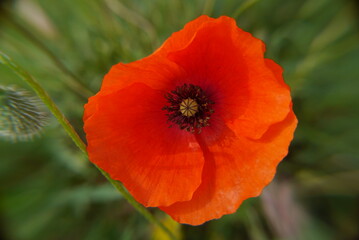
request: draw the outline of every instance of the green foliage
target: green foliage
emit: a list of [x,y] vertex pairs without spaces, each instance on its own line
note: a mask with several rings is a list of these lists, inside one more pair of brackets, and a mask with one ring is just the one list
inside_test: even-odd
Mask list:
[[[324,239],[355,239],[359,237],[358,195],[359,169],[359,100],[358,96],[359,82],[359,63],[358,5],[355,1],[343,0],[295,0],[291,1],[277,0],[155,0],[151,1],[137,0],[65,0],[59,1],[37,0],[28,1],[18,0],[0,16],[0,49],[31,73],[49,93],[82,137],[82,111],[90,92],[97,92],[103,77],[113,64],[133,61],[149,55],[172,33],[182,28],[185,23],[204,13],[214,17],[225,15],[235,17],[240,27],[265,41],[267,46],[266,56],[273,59],[283,66],[286,82],[291,86],[295,111],[300,121],[289,156],[280,164],[276,180],[279,187],[266,189],[262,198],[247,200],[236,214],[226,216],[198,227],[182,226],[183,239]],[[29,142],[12,143],[0,139],[0,239],[150,239],[153,228],[122,199],[85,160],[55,121],[50,121],[42,135]],[[5,67],[0,66],[0,85],[5,86],[15,85],[22,89],[27,87],[21,80]],[[2,87],[0,91],[0,116],[4,116],[6,94],[19,91]],[[27,96],[16,97],[31,105]],[[294,224],[300,231],[300,236],[290,227]],[[269,206],[276,206],[270,214],[267,210]],[[278,222],[287,231],[278,228]],[[293,211],[299,214],[285,214]]]

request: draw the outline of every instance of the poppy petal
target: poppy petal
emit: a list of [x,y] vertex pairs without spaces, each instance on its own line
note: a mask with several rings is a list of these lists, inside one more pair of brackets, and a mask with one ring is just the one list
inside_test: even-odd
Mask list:
[[[146,206],[158,206],[177,221],[194,225],[235,212],[243,200],[258,195],[274,176],[277,165],[287,153],[289,144],[292,139],[297,120],[291,108],[290,90],[283,80],[281,67],[271,60],[264,58],[265,47],[262,41],[238,28],[234,19],[223,17],[214,19],[204,15],[184,26],[183,30],[173,34],[160,48],[151,55],[143,59],[132,63],[115,65],[105,77],[100,92],[89,100],[85,108],[84,118],[88,144],[88,151],[90,160],[109,173],[112,178],[121,181],[137,201]],[[183,102],[188,107],[191,102],[194,114],[183,113]],[[183,129],[195,129],[194,134],[179,129],[179,125]],[[173,128],[168,127],[173,122]]]
[[176,203],[170,206],[160,208],[167,213],[174,219],[179,222],[194,225],[199,225],[206,221],[220,217],[223,215],[235,212],[243,200],[252,197],[258,196],[262,190],[274,177],[276,166],[287,153],[289,144],[293,137],[293,133],[297,123],[294,113],[290,112],[284,120],[271,126],[261,139],[257,140],[251,140],[237,136],[228,128],[224,136],[215,143],[208,144],[206,141],[206,133],[201,137],[200,144],[204,151],[205,161],[202,177],[202,182],[190,201]]
[[109,73],[105,75],[99,94],[103,95],[112,93],[113,92],[137,82],[140,82],[145,84],[152,88],[156,89],[169,90],[173,85],[172,83],[176,81],[177,78],[181,77],[182,73],[182,69],[172,62],[167,59],[160,56],[152,55],[137,61],[125,64],[123,63],[119,63],[115,65],[110,69]]
[[[264,43],[250,34],[239,29],[233,19],[226,17],[220,18],[202,23],[202,27],[198,30],[189,44],[184,49],[168,52],[168,58],[180,66],[185,71],[185,76],[181,78],[182,84],[189,83],[200,86],[212,99],[216,103],[215,112],[224,119],[233,122],[237,127],[239,135],[254,139],[259,139],[267,130],[272,124],[283,120],[289,112],[289,107],[291,100],[289,90],[284,83],[281,75],[274,74],[271,67],[272,63],[268,66],[264,56]],[[171,37],[176,38],[177,34]],[[176,84],[180,85],[181,81]]]
[[290,90],[289,86],[285,84],[283,77],[283,68],[272,60],[270,59],[265,59],[265,63],[267,67],[271,70],[279,84],[281,84],[283,87],[288,89],[289,90]]
[[176,128],[168,128],[167,117],[161,109],[165,104],[165,99],[162,92],[151,88],[142,83],[136,83],[111,94],[93,96],[85,107],[85,124],[84,128],[87,135],[89,159],[101,168],[110,174],[113,179],[121,181],[133,196],[141,203],[146,206],[166,206],[179,201],[186,201],[191,199],[194,192],[200,184],[204,161],[203,154],[196,140],[194,135]]
[[163,43],[161,47],[154,52],[154,54],[157,54],[167,56],[168,52],[177,51],[186,47],[193,39],[196,34],[196,33],[200,28],[205,27],[205,24],[214,20],[214,19],[209,17],[205,15],[203,15],[188,23],[187,23],[183,29],[179,31],[174,33]]

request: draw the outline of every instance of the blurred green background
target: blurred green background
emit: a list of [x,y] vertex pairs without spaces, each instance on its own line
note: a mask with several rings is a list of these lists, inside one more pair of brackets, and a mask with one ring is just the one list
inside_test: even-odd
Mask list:
[[[280,165],[274,182],[267,187],[261,197],[247,200],[236,213],[195,227],[174,224],[166,215],[155,209],[150,210],[184,239],[207,239],[214,240],[237,239],[259,239],[352,240],[359,239],[359,7],[358,1],[339,0],[109,0],[20,0],[16,1],[0,1],[0,50],[15,60],[39,81],[69,119],[83,138],[82,121],[83,106],[90,95],[98,91],[104,74],[116,63],[133,61],[149,55],[172,33],[181,29],[186,23],[202,14],[207,14],[213,17],[224,15],[234,17],[240,27],[266,42],[267,49],[266,56],[273,59],[283,67],[286,82],[291,86],[295,111],[300,121],[289,154]],[[0,139],[0,240],[57,239],[167,239],[156,227],[150,224],[130,206],[82,155],[54,118],[50,117],[47,125],[40,135],[28,141],[15,141],[4,138]],[[26,89],[33,94],[26,84],[5,66],[0,65],[0,85]]]

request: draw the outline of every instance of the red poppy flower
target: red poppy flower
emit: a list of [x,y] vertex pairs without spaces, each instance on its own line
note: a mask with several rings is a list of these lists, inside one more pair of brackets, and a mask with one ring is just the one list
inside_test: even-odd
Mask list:
[[105,77],[100,92],[89,100],[85,108],[84,121],[88,144],[89,159],[110,174],[112,178],[121,181],[129,191],[139,202],[148,207],[158,207],[167,213],[178,222],[196,225],[223,215],[235,212],[243,200],[259,195],[263,188],[273,179],[277,164],[285,157],[297,123],[296,118],[291,108],[291,99],[289,89],[282,79],[282,68],[271,60],[263,58],[265,49],[263,42],[237,27],[235,21],[228,17],[213,18],[201,16],[167,39],[161,47],[151,55],[143,59],[132,63],[115,65]]

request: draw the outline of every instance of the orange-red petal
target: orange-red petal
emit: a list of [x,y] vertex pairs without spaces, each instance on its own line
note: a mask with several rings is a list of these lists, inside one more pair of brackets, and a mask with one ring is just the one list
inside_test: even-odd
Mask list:
[[212,99],[215,103],[215,113],[232,124],[239,125],[237,134],[253,139],[259,139],[271,125],[284,119],[288,113],[291,100],[289,91],[280,74],[274,74],[272,68],[274,63],[268,63],[264,58],[264,44],[250,34],[239,29],[233,19],[226,17],[214,19],[204,17],[190,25],[199,26],[195,33],[190,26],[186,36],[186,28],[176,35],[172,35],[168,42],[182,42],[184,37],[188,42],[183,49],[164,47],[156,53],[165,52],[170,60],[183,68],[184,75],[176,84],[190,83],[200,86]]
[[174,82],[183,75],[182,69],[172,62],[167,59],[160,56],[151,55],[143,59],[127,64],[119,63],[115,65],[110,69],[109,73],[105,75],[99,94],[103,95],[108,94],[128,86],[134,83],[143,83],[154,89],[173,90],[168,87],[172,87]]
[[[235,211],[244,199],[258,195],[274,176],[276,167],[286,154],[297,123],[295,116],[291,109],[291,99],[288,86],[283,81],[281,67],[271,60],[263,58],[265,50],[263,42],[237,27],[233,19],[226,17],[215,19],[206,16],[202,16],[187,24],[184,29],[172,35],[158,50],[148,57],[132,63],[115,65],[105,77],[101,90],[97,95],[91,98],[85,109],[84,120],[88,143],[88,151],[90,160],[105,170],[113,178],[122,182],[138,201],[146,206],[159,206],[179,222],[196,225]],[[167,117],[162,109],[166,104],[164,94],[184,84],[193,84],[201,87],[214,104],[209,126],[202,129],[202,133],[198,135],[179,130],[178,125],[168,129]]]
[[141,82],[155,89],[165,89],[169,91],[168,87],[175,87],[173,83],[178,82],[178,79],[183,79],[183,73],[177,65],[167,59],[167,52],[181,49],[191,42],[191,40],[202,25],[213,20],[213,19],[204,15],[188,23],[183,30],[175,33],[168,39],[164,43],[158,50],[149,56],[131,63],[123,64],[125,63],[118,63],[112,67],[108,74],[105,75],[99,94],[104,95],[130,85],[136,82]]
[[89,102],[85,107],[85,131],[87,135],[88,145],[87,150],[91,161],[110,174],[113,179],[121,181],[133,196],[141,203],[146,206],[166,206],[179,201],[186,201],[191,199],[194,192],[200,184],[204,160],[203,155],[194,135],[176,128],[168,128],[167,117],[161,109],[165,104],[165,100],[161,91],[155,90],[141,83],[136,83],[108,95],[97,95],[91,98]]
[[277,164],[284,158],[287,153],[289,144],[293,137],[293,133],[297,123],[294,113],[291,111],[283,121],[271,126],[261,139],[257,140],[251,140],[238,136],[229,128],[223,131],[223,136],[215,143],[208,144],[206,140],[208,132],[201,136],[200,145],[204,151],[205,161],[202,177],[202,182],[190,201],[176,203],[170,206],[160,208],[169,214],[172,218],[181,223],[185,223],[193,225],[199,225],[206,221],[221,217],[222,215],[235,212],[243,200],[252,197],[258,196],[264,187],[273,179]]
[[184,48],[192,41],[198,30],[202,28],[203,27],[205,27],[206,23],[213,21],[214,19],[209,17],[205,15],[203,15],[186,24],[183,29],[179,31],[174,33],[163,43],[161,47],[154,52],[154,54],[159,55],[165,56],[170,52],[176,51],[180,50]]

